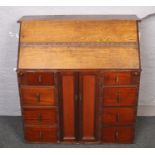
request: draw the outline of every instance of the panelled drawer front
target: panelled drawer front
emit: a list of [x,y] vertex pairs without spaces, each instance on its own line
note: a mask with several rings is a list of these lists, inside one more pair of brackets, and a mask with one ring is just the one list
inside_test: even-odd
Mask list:
[[109,125],[133,125],[135,121],[135,115],[136,113],[135,108],[126,107],[124,108],[104,108],[103,111],[102,121],[104,126]]
[[106,85],[128,85],[137,84],[139,83],[140,73],[136,71],[134,72],[104,72],[103,75],[103,84]]
[[136,104],[137,100],[137,88],[135,87],[128,87],[130,88],[124,87],[105,87],[103,91],[103,105],[106,106],[132,106]]
[[55,128],[47,128],[41,127],[43,128],[39,127],[25,127],[25,137],[26,141],[31,142],[56,142],[57,140],[57,129]]
[[53,87],[43,87],[39,86],[35,87],[31,86],[22,86],[21,88],[20,86],[21,92],[22,103],[25,105],[36,105],[34,106],[41,105],[53,105],[51,106],[55,105],[55,88]]
[[132,127],[109,127],[107,128],[103,128],[102,131],[102,142],[105,143],[133,143],[134,135],[134,128]]
[[23,85],[54,85],[54,73],[48,72],[19,72],[18,75],[20,84]]
[[32,108],[34,109],[25,108],[24,110],[23,108],[23,113],[24,123],[27,125],[32,125],[30,124],[35,125],[55,125],[57,122],[57,112],[55,108],[53,109],[42,109]]

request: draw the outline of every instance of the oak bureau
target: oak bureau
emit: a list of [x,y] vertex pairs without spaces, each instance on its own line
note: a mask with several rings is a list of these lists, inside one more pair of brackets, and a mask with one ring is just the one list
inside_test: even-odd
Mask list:
[[141,68],[140,63],[139,41],[138,24],[139,20],[135,15],[125,16],[116,15],[111,17],[110,15],[104,16],[100,15],[96,16],[60,16],[24,16],[19,21],[20,25],[19,50],[17,68],[17,72],[20,98],[23,121],[24,133],[26,142],[33,143],[133,143],[134,139],[136,117]]

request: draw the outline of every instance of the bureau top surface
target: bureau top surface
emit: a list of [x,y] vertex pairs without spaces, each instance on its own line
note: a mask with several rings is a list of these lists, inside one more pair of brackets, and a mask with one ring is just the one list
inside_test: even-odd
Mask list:
[[43,15],[39,16],[35,15],[37,16],[24,16],[18,20],[18,22],[33,21],[31,20],[35,21],[48,20],[80,20],[78,19],[85,20],[141,20],[135,15]]

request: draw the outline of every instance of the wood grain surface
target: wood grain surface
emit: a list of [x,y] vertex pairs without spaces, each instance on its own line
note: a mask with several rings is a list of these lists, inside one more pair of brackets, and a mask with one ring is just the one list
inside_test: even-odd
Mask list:
[[130,20],[110,20],[106,21],[90,20],[86,21],[82,20],[56,20],[52,21],[36,21],[22,22],[21,25],[21,42],[95,42],[136,42],[137,40],[137,28],[136,21]]
[[106,69],[111,68],[115,69],[119,68],[126,69],[138,69],[139,67],[139,62],[138,49],[134,48],[120,47],[88,47],[60,47],[62,48],[56,47],[43,48],[37,47],[34,48],[30,47],[21,47],[20,49],[19,60],[19,64],[18,68],[21,69]]

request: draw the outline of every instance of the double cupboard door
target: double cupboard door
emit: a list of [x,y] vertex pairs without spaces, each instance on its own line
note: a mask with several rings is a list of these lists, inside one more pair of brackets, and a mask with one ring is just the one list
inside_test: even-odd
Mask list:
[[65,141],[63,142],[71,141],[75,142],[76,141],[93,141],[98,141],[99,133],[99,119],[98,115],[99,111],[99,100],[98,102],[99,96],[98,77],[97,72],[72,72],[68,71],[70,72],[60,72],[59,75],[59,90],[60,98],[59,96],[60,112],[60,141]]

